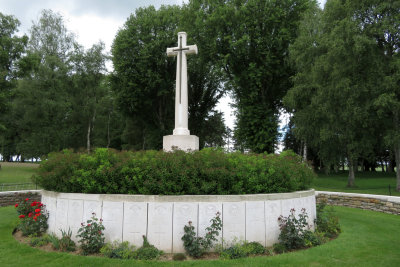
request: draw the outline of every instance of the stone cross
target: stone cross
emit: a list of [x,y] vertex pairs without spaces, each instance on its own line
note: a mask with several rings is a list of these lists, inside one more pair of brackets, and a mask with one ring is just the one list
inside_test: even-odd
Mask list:
[[188,101],[187,68],[187,61],[186,54],[197,54],[198,50],[196,45],[186,46],[186,36],[187,36],[185,32],[178,32],[178,47],[167,48],[167,56],[177,56],[176,84],[175,111],[175,128],[173,131],[173,135],[190,135],[190,132],[188,128]]
[[199,150],[199,141],[197,136],[191,135],[188,126],[188,90],[187,67],[187,59],[186,55],[191,54],[197,54],[198,50],[196,45],[186,45],[187,36],[185,32],[178,32],[178,47],[167,48],[167,56],[177,56],[176,82],[175,87],[176,87],[175,96],[175,127],[173,131],[173,135],[163,136],[163,149],[166,151],[170,151],[174,149],[180,149],[185,151],[192,150]]

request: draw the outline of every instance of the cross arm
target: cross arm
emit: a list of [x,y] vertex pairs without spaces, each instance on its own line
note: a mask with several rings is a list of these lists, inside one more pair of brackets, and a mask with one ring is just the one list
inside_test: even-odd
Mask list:
[[198,50],[197,45],[191,45],[187,46],[190,48],[186,51],[186,54],[198,54]]
[[178,55],[178,51],[175,51],[173,50],[177,48],[167,48],[167,52],[166,50],[167,56],[168,56],[170,57]]

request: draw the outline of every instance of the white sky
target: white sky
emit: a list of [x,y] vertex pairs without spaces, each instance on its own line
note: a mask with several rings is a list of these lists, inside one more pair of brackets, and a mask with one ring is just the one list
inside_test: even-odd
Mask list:
[[[101,40],[105,43],[107,51],[110,51],[113,40],[119,28],[123,26],[130,14],[134,12],[136,8],[152,5],[158,8],[162,5],[171,5],[175,4],[179,5],[188,1],[178,0],[166,0],[162,1],[158,0],[91,0],[0,0],[0,12],[7,15],[13,15],[21,22],[20,33],[29,35],[29,30],[33,21],[37,21],[41,10],[44,9],[50,9],[61,14],[64,18],[68,30],[76,34],[78,42],[86,48],[90,47]],[[227,96],[220,101],[217,109],[224,112],[225,124],[233,130],[234,122],[233,110],[229,106],[231,99]],[[282,116],[282,127],[287,124],[287,116]],[[327,0],[319,0],[322,7]]]

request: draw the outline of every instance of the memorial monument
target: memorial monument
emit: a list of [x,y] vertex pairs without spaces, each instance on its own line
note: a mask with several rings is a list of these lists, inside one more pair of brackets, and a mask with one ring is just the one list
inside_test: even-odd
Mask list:
[[177,56],[177,60],[175,102],[175,127],[173,131],[173,135],[168,135],[163,137],[163,147],[164,151],[170,151],[177,149],[188,151],[199,150],[199,138],[194,135],[190,135],[190,132],[188,128],[188,95],[187,72],[187,59],[186,55],[191,54],[198,54],[197,45],[186,45],[187,36],[185,32],[178,32],[178,47],[167,48],[167,56]]

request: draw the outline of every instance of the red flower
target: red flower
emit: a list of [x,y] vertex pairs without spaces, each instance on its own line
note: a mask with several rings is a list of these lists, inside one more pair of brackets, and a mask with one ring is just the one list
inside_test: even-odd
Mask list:
[[15,204],[15,208],[17,208],[19,205],[20,204]]
[[19,215],[19,218],[25,218],[25,215]]
[[34,205],[35,207],[37,203],[35,201],[31,203],[32,208]]
[[38,207],[42,207],[43,205],[44,204],[40,203],[39,202]]
[[87,227],[90,227],[91,224],[88,224]]
[[28,216],[28,217],[32,217],[33,213],[29,213]]
[[37,217],[32,218],[36,221],[37,221]]
[[41,213],[37,213],[36,215],[35,213],[36,217],[37,217],[41,215]]
[[35,212],[38,213],[42,210],[40,209],[35,209]]
[[25,201],[28,201],[29,199],[30,198],[26,198]]

